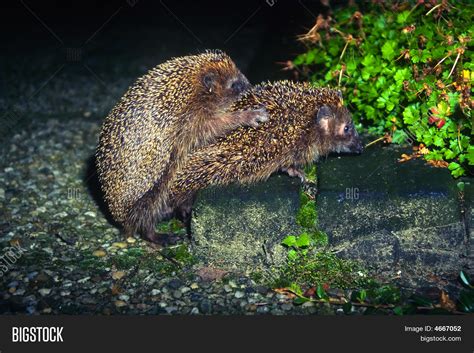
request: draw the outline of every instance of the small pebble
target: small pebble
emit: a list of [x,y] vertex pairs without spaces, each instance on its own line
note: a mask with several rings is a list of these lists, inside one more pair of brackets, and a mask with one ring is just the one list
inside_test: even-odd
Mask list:
[[241,291],[236,291],[234,297],[238,299],[243,298],[245,295],[245,293]]
[[95,250],[92,254],[93,256],[98,257],[102,257],[106,256],[106,252],[103,250]]
[[119,280],[125,276],[125,272],[123,271],[116,271],[112,272],[112,278],[115,280]]
[[112,247],[115,247],[121,249],[127,248],[127,243],[123,242],[114,242],[112,245]]
[[127,306],[127,303],[121,300],[118,300],[114,302],[115,306],[119,308],[122,307]]
[[46,296],[50,294],[51,290],[50,288],[42,288],[37,291],[43,296]]
[[126,302],[129,301],[130,297],[129,296],[125,294],[120,294],[118,298],[121,300]]

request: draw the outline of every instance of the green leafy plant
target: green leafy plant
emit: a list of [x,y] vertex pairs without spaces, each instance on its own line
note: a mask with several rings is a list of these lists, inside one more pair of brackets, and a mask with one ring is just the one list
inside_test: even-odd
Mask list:
[[[295,304],[301,304],[309,300],[302,288],[313,288],[312,295],[319,300],[329,300],[326,290],[330,287],[345,288],[357,286],[365,279],[362,268],[355,262],[339,258],[334,254],[327,250],[328,240],[327,234],[318,229],[316,202],[308,194],[300,192],[300,207],[296,217],[296,222],[303,229],[299,235],[290,235],[282,240],[282,245],[288,248],[287,258],[287,264],[280,270],[278,278],[274,283],[274,287],[284,287],[296,295]],[[314,170],[314,177],[317,177]]]
[[325,18],[320,15],[314,27],[299,39],[308,45],[308,51],[293,59],[292,65],[298,72],[317,85],[340,87],[358,125],[367,128],[370,133],[385,136],[385,140],[395,143],[418,142],[425,146],[423,157],[435,166],[448,167],[454,177],[462,176],[474,166],[473,123],[471,114],[474,104],[469,92],[474,78],[474,55],[473,47],[474,23],[471,16],[474,10],[472,2],[439,1],[436,5],[433,1],[363,4],[357,8],[342,8],[335,11],[332,18]]

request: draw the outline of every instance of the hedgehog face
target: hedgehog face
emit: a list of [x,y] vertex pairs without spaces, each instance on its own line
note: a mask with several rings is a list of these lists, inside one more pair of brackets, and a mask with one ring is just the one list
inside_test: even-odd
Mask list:
[[226,65],[217,65],[211,68],[204,73],[201,78],[202,85],[201,86],[201,92],[207,99],[224,108],[231,104],[234,101],[245,91],[252,87],[246,77],[239,71],[233,63],[226,62]]
[[318,110],[316,119],[322,146],[326,148],[326,153],[333,152],[342,153],[340,152],[351,153],[356,153],[360,154],[363,150],[362,142],[354,126],[351,115],[347,108],[342,105],[332,106],[324,105]]

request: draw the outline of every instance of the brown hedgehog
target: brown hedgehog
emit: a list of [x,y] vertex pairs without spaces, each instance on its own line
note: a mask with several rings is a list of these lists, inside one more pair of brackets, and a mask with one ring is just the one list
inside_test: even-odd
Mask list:
[[232,105],[231,110],[238,111],[257,108],[263,106],[269,115],[269,120],[257,127],[240,127],[214,143],[200,149],[189,155],[184,166],[180,169],[172,186],[170,199],[180,218],[187,224],[188,234],[191,208],[195,192],[211,184],[248,183],[264,180],[278,170],[286,171],[292,176],[305,177],[300,167],[332,152],[347,152],[358,153],[362,152],[363,146],[357,132],[354,127],[351,116],[347,108],[343,105],[341,92],[326,88],[315,88],[306,83],[295,83],[286,81],[258,85],[246,93]]
[[247,79],[238,69],[230,57],[220,51],[208,51],[202,54],[175,58],[159,65],[137,80],[112,110],[104,121],[96,154],[96,162],[99,178],[106,202],[114,219],[123,226],[128,237],[138,230],[147,240],[164,243],[170,239],[155,233],[154,227],[157,220],[162,218],[169,212],[168,203],[169,184],[188,153],[201,146],[210,143],[227,132],[241,125],[257,126],[259,122],[267,120],[267,115],[261,107],[254,106],[251,110],[228,111],[229,106],[246,90],[251,87]]

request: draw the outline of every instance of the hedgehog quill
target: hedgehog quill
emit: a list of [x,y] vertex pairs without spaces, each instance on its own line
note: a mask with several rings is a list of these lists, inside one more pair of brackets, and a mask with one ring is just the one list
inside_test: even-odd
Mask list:
[[298,176],[304,180],[303,165],[316,161],[331,152],[361,153],[363,149],[361,140],[353,124],[350,112],[343,104],[341,92],[327,88],[315,88],[307,83],[293,83],[286,80],[274,83],[266,83],[258,85],[246,93],[232,105],[231,110],[237,111],[264,106],[269,115],[269,120],[258,127],[240,127],[215,142],[192,153],[178,173],[172,186],[170,199],[178,216],[189,225],[193,200],[196,192],[210,185],[224,185],[232,183],[251,183],[267,179],[271,174],[280,170],[285,171],[291,176]]
[[254,127],[268,119],[262,107],[254,106],[249,110],[229,111],[229,107],[243,92],[251,87],[247,79],[238,69],[233,61],[223,52],[216,50],[197,55],[176,58],[159,65],[140,78],[126,93],[112,110],[105,120],[102,128],[96,153],[96,164],[105,200],[114,219],[123,226],[126,235],[131,236],[137,231],[150,241],[163,244],[173,241],[173,236],[164,234],[157,234],[154,229],[155,223],[170,214],[168,195],[171,182],[188,154],[199,147],[213,142],[216,138],[237,127],[244,125]]

